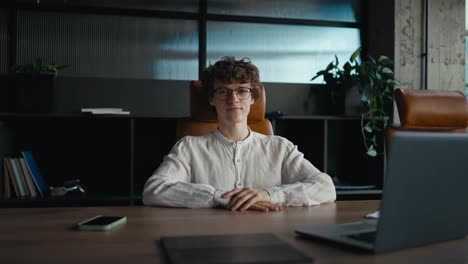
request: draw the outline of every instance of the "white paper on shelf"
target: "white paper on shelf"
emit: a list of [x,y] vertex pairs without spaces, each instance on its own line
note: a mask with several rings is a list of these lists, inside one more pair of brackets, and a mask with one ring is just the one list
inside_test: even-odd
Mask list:
[[375,211],[375,212],[365,215],[366,218],[378,219],[380,215],[380,211]]
[[122,111],[120,112],[91,112],[92,114],[99,115],[128,115],[131,113],[128,111]]
[[123,109],[121,108],[83,108],[82,107],[81,112],[86,113],[90,113],[98,115],[101,114],[122,115],[128,115],[131,113],[128,111],[123,111]]
[[84,112],[121,112],[124,110],[121,108],[82,108],[81,111]]

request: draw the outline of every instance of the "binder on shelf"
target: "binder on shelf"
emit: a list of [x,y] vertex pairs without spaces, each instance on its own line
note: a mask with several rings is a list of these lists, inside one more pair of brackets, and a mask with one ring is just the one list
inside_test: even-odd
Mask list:
[[42,177],[38,167],[34,159],[31,151],[23,151],[21,152],[26,162],[28,168],[33,180],[39,191],[39,193],[42,197],[47,191],[47,187]]
[[29,191],[31,199],[37,197],[37,193],[35,184],[30,173],[24,158],[19,158],[19,161],[22,173],[25,179],[27,187]]

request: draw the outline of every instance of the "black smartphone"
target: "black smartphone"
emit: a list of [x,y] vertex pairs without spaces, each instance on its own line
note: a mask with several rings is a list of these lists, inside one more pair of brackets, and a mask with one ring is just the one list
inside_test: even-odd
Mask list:
[[85,220],[77,224],[79,230],[88,231],[103,231],[110,230],[115,227],[125,223],[126,221],[126,217],[124,216],[107,216],[99,215],[86,220]]

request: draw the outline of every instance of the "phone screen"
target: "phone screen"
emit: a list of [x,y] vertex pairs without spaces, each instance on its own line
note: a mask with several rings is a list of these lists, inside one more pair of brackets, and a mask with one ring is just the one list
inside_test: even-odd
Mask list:
[[100,216],[98,217],[82,223],[81,225],[94,225],[92,226],[108,225],[114,222],[123,218],[122,216]]

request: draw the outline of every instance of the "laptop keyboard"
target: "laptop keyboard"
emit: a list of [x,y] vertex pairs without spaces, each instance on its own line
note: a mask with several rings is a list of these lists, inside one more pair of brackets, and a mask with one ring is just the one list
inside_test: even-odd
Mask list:
[[371,232],[367,232],[352,234],[346,236],[348,237],[357,240],[366,242],[371,243],[375,243],[376,237],[376,231],[369,231]]

